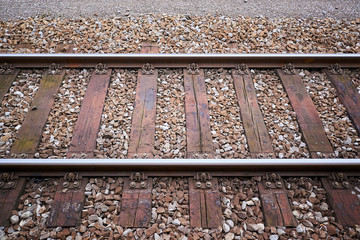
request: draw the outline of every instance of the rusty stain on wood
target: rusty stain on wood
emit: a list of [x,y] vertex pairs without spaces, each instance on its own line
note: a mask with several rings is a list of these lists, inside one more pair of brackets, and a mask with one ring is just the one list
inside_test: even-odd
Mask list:
[[101,75],[96,75],[94,71],[88,85],[84,99],[81,108],[80,112],[73,135],[70,146],[68,154],[67,155],[69,159],[74,154],[86,154],[86,157],[91,158],[94,156],[94,151],[96,148],[96,141],[98,132],[100,128],[101,117],[110,80],[111,70],[107,70],[107,74]]
[[12,210],[16,208],[17,206],[18,201],[22,193],[25,188],[26,182],[25,178],[20,178],[16,180],[17,182],[16,187],[13,189],[0,189],[0,213],[1,211],[0,218],[0,226],[7,226],[11,225],[9,220],[11,216],[12,212]]
[[212,189],[199,189],[195,188],[195,183],[193,178],[189,178],[189,203],[190,221],[191,227],[208,228],[217,228],[221,225],[222,219],[221,205],[220,198],[220,194],[218,190],[218,182],[216,178],[211,179],[212,185]]
[[64,179],[59,179],[58,183],[58,187],[55,195],[54,200],[51,205],[51,210],[47,224],[48,227],[59,227],[57,226],[66,227],[71,227],[80,225],[81,221],[81,212],[83,208],[84,204],[85,194],[84,196],[85,187],[88,182],[88,178],[83,178],[80,180],[80,187],[77,189],[68,189],[65,193],[63,190],[63,185]]
[[2,106],[2,101],[4,97],[10,88],[13,82],[16,78],[19,72],[19,70],[15,70],[12,75],[0,75],[0,103]]
[[287,75],[283,74],[282,70],[277,69],[277,72],[284,86],[293,108],[296,114],[299,126],[307,144],[310,152],[311,157],[316,158],[317,156],[317,152],[319,152],[326,155],[330,155],[333,151],[332,147],[325,133],[321,120],[313,102],[312,101],[303,83],[301,78],[296,70],[294,75]]
[[39,143],[41,138],[42,133],[52,106],[54,102],[54,95],[56,95],[65,75],[65,71],[63,70],[60,75],[50,75],[46,74],[40,83],[39,89],[36,95],[33,100],[31,107],[28,109],[31,109],[27,114],[23,123],[20,129],[17,137],[11,149],[10,154],[27,154],[30,156],[36,152]]
[[328,178],[321,178],[322,183],[329,199],[329,202],[332,208],[335,212],[336,219],[341,225],[346,226],[350,226],[352,227],[360,224],[360,201],[357,196],[358,195],[352,193],[352,186],[348,189],[334,189],[332,188]]
[[185,103],[186,122],[187,134],[187,148],[188,158],[192,158],[196,155],[203,155],[199,157],[208,158],[213,158],[213,149],[212,138],[210,130],[210,121],[208,103],[206,94],[206,90],[204,78],[204,73],[203,69],[199,69],[199,74],[195,75],[189,74],[187,70],[184,70]]
[[292,227],[297,226],[297,222],[292,213],[292,210],[290,206],[286,192],[285,188],[275,189],[266,189],[261,181],[258,184],[259,192],[264,213],[265,222],[266,226],[273,227],[281,226],[285,226]]
[[328,70],[324,70],[332,83],[335,87],[337,91],[337,95],[339,98],[341,102],[345,107],[349,115],[350,119],[351,119],[358,134],[360,135],[360,95],[356,87],[349,77],[347,75],[343,74],[339,75],[335,75],[331,74]]
[[243,123],[246,136],[252,158],[256,158],[262,156],[267,158],[270,157],[274,157],[274,154],[272,146],[270,137],[268,131],[264,122],[262,114],[258,104],[253,82],[250,74],[239,75],[234,72],[236,70],[232,70],[232,76],[234,81],[234,85],[240,109],[241,117]]

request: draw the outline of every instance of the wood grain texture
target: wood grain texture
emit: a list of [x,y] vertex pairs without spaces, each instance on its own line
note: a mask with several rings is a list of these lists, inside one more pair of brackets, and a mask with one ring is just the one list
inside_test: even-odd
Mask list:
[[311,155],[313,158],[317,158],[317,151],[326,155],[330,155],[333,151],[332,147],[326,135],[320,118],[315,106],[304,85],[300,76],[296,70],[296,75],[287,75],[283,74],[282,70],[277,69],[277,72],[283,84],[290,100],[292,106],[296,114],[299,126],[307,144]]
[[212,228],[217,228],[221,225],[222,221],[222,217],[221,204],[220,194],[218,190],[218,184],[217,179],[212,179],[213,187],[212,189],[199,189],[195,188],[195,182],[193,178],[189,178],[189,201],[190,223],[191,227]]
[[234,81],[234,85],[240,109],[241,117],[243,124],[250,152],[252,157],[255,158],[259,157],[261,155],[265,157],[274,157],[274,154],[269,133],[264,122],[262,114],[258,104],[255,90],[251,75],[248,74],[240,75],[235,74],[235,70],[232,70],[232,76]]
[[42,133],[52,106],[54,102],[54,95],[56,95],[63,80],[65,75],[65,71],[63,69],[60,75],[52,75],[46,74],[40,83],[39,90],[34,98],[32,103],[21,127],[14,143],[11,149],[10,154],[27,154],[31,157],[36,151],[39,143],[41,139]]
[[122,194],[121,203],[121,209],[118,224],[123,227],[134,227],[135,223],[136,209],[137,211],[139,192],[137,191],[133,191],[135,192],[126,192]]
[[80,225],[81,221],[81,214],[84,204],[85,194],[84,196],[85,187],[88,181],[87,177],[82,179],[78,181],[80,181],[80,188],[78,189],[69,190],[63,193],[63,185],[64,179],[59,179],[59,183],[54,199],[49,217],[47,224],[48,227],[59,227],[57,226],[65,227],[69,227],[76,226]]
[[189,192],[189,205],[190,219],[191,227],[196,227],[200,228],[204,225],[202,223],[201,212],[201,195],[203,195],[203,193],[199,191],[192,189],[190,189]]
[[321,178],[322,183],[329,199],[329,202],[332,208],[335,212],[336,220],[344,226],[352,226],[360,224],[360,200],[358,199],[356,194],[352,194],[352,188],[348,189],[333,189],[330,184],[329,180],[326,178]]
[[207,158],[213,158],[213,147],[212,138],[210,130],[210,120],[208,104],[206,93],[206,88],[204,78],[204,72],[201,68],[198,75],[190,75],[187,70],[184,70],[185,103],[186,122],[187,134],[187,148],[188,158],[193,158],[195,154],[203,154],[201,155],[207,154]]
[[134,223],[134,227],[140,227],[138,228],[144,227],[148,227],[151,219],[151,208],[152,204],[151,191],[149,190],[141,190],[139,191],[138,200],[138,204]]
[[129,186],[130,181],[129,178],[125,178],[124,185],[124,190],[122,194],[121,203],[121,207],[119,216],[118,220],[118,224],[123,227],[148,227],[150,223],[151,218],[152,200],[151,194],[152,188],[152,179],[150,178],[147,179],[148,184],[146,189],[131,189]]
[[157,78],[158,72],[155,68],[153,75],[146,75],[142,74],[141,69],[139,69],[137,82],[135,102],[134,105],[134,109],[132,117],[132,121],[130,139],[129,148],[128,153],[130,158],[135,157],[135,153],[139,157],[147,156],[147,158],[151,158],[153,155],[155,139],[155,128],[156,112],[156,108]]
[[293,227],[298,225],[297,221],[293,215],[292,212],[285,189],[284,188],[278,189],[266,189],[261,181],[258,184],[259,192],[264,214],[265,222],[266,226],[273,227],[282,226]]
[[350,119],[351,119],[358,134],[359,136],[360,134],[360,95],[356,87],[349,77],[347,75],[343,74],[339,75],[335,75],[331,74],[328,70],[324,70],[332,83],[335,87],[337,91],[337,95],[339,98],[341,102],[345,107],[349,115]]
[[205,191],[206,205],[206,216],[207,228],[216,228],[220,226],[221,226],[222,220],[222,213],[221,208],[220,193],[217,191]]
[[0,105],[2,105],[2,101],[4,97],[9,90],[13,82],[16,78],[19,72],[19,70],[15,70],[13,74],[9,75],[0,75]]
[[70,145],[69,151],[67,155],[68,158],[72,157],[73,154],[80,154],[82,153],[87,154],[87,158],[92,158],[94,153],[93,153],[96,148],[96,141],[100,126],[101,118],[108,88],[110,81],[111,70],[108,70],[107,74],[103,75],[96,75],[94,71],[88,85],[83,101],[80,112],[73,135]]
[[22,193],[25,188],[26,182],[25,178],[20,178],[17,180],[17,184],[15,188],[13,189],[0,190],[0,208],[1,212],[0,217],[0,226],[9,226],[10,224],[10,219],[12,211],[13,210],[17,207],[18,201]]

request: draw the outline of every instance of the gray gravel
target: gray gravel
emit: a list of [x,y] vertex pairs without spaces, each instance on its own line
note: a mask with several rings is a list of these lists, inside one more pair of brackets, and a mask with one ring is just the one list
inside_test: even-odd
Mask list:
[[155,14],[188,14],[192,15],[221,14],[231,16],[235,16],[256,17],[261,15],[268,18],[282,17],[309,18],[313,17],[342,19],[347,18],[358,18],[360,15],[360,5],[358,0],[323,0],[319,1],[309,0],[296,1],[278,0],[209,0],[201,0],[193,1],[183,0],[173,1],[151,0],[140,1],[124,0],[120,2],[113,0],[83,0],[71,1],[67,0],[63,1],[47,0],[38,1],[22,0],[0,0],[1,11],[0,12],[0,19],[4,20],[40,16],[63,17],[67,18],[88,17],[92,17],[97,16],[102,17],[121,16],[130,14],[134,16],[144,14],[154,13]]

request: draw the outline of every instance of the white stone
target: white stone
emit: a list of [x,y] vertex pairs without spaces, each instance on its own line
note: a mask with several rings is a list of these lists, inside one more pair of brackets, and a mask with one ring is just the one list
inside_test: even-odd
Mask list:
[[228,208],[226,208],[224,212],[224,213],[228,219],[229,218],[230,218],[232,214],[232,211]]
[[162,238],[156,233],[154,233],[154,239],[157,240],[162,240]]
[[272,240],[278,240],[279,236],[277,235],[271,235],[269,239]]
[[20,213],[20,217],[23,219],[26,219],[32,216],[34,214],[29,211],[27,211],[21,214]]
[[251,200],[247,201],[246,200],[246,205],[250,206],[254,206],[255,205],[253,201]]
[[296,228],[296,230],[298,233],[302,233],[306,231],[306,229],[304,225],[303,224],[299,224]]
[[10,220],[11,224],[17,224],[19,221],[19,216],[15,215],[11,216]]
[[126,229],[123,233],[124,236],[126,236],[131,232],[133,231],[130,229]]
[[178,219],[176,219],[172,221],[172,225],[173,224],[177,226],[180,226],[181,223],[180,222]]
[[286,233],[283,229],[277,229],[277,233],[278,235],[282,235]]
[[223,225],[223,231],[226,233],[230,231],[230,226],[225,223]]
[[175,211],[177,207],[177,203],[175,200],[174,203],[170,203],[168,207],[168,211],[170,212],[171,211]]
[[255,232],[259,230],[259,226],[256,224],[247,224],[247,230]]
[[230,240],[234,239],[234,234],[232,233],[227,233],[225,236],[225,240]]
[[301,213],[301,212],[297,210],[293,210],[295,211],[292,211],[293,215],[298,219],[300,219]]
[[263,223],[258,223],[257,225],[259,230],[264,231],[265,227]]
[[320,209],[324,211],[327,211],[328,209],[328,204],[324,202],[323,201],[320,205]]
[[242,203],[242,210],[245,210],[246,208],[246,202],[244,200]]
[[226,224],[230,226],[232,229],[234,226],[234,222],[230,219],[226,221]]

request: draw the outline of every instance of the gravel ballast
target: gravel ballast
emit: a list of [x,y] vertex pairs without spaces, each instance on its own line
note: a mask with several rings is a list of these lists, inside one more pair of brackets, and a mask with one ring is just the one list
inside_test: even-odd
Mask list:
[[91,70],[84,69],[80,70],[67,70],[65,79],[63,81],[57,95],[54,99],[54,102],[47,120],[37,152],[35,155],[36,158],[54,158],[58,157],[62,158],[66,157],[68,150],[80,111],[81,106],[91,74]]
[[[154,42],[159,45],[161,53],[227,53],[232,52],[229,42],[238,42],[238,53],[360,53],[360,47],[359,37],[360,31],[360,19],[342,20],[311,18],[306,19],[300,18],[282,18],[270,19],[262,17],[257,18],[217,16],[162,16],[146,15],[137,17],[129,16],[103,19],[99,18],[87,18],[65,19],[36,17],[13,21],[0,21],[0,51],[9,53],[18,52],[50,53],[55,51],[56,45],[70,43],[74,44],[74,53],[131,53],[138,52],[142,42],[147,41]],[[23,49],[16,44],[27,44]]]
[[296,117],[296,115],[291,106],[290,101],[280,80],[273,70],[268,71],[264,70],[252,70],[253,75],[253,79],[259,105],[262,112],[263,118],[269,132],[275,154],[277,158],[308,158],[309,156],[308,148],[303,140]]
[[187,143],[186,134],[185,101],[184,78],[182,69],[171,70],[167,69],[160,69],[157,81],[157,100],[156,111],[155,134],[155,153],[154,151],[155,158],[186,158],[186,149]]
[[[338,223],[319,178],[299,177],[284,179],[286,189],[293,215],[298,220],[298,225],[294,227],[266,227],[262,210],[261,197],[258,190],[259,177],[219,178],[219,188],[221,200],[222,219],[221,226],[215,229],[197,228],[190,227],[189,197],[188,178],[172,177],[153,178],[152,203],[152,210],[149,228],[128,228],[119,226],[118,222],[124,185],[124,177],[100,177],[90,178],[85,190],[85,197],[84,208],[81,214],[81,224],[77,227],[63,227],[50,228],[46,227],[58,182],[58,179],[46,179],[34,178],[30,179],[16,209],[12,211],[10,227],[0,227],[0,236],[4,239],[73,239],[77,240],[86,239],[174,239],[207,239],[230,239],[326,239],[330,236],[334,239],[358,239],[360,235],[360,225],[345,227]],[[354,193],[360,196],[360,178],[350,178],[351,182],[357,187]]]
[[132,113],[134,109],[134,103],[136,92],[137,70],[121,69],[116,69],[112,74],[110,81],[111,81],[106,98],[97,140],[97,148],[94,153],[96,158],[126,158],[128,153],[131,128]]
[[11,147],[15,140],[15,138],[25,118],[26,114],[30,111],[30,107],[33,99],[37,92],[39,85],[44,73],[43,71],[39,70],[31,71],[33,70],[22,70],[18,75],[7,94],[5,95],[0,107],[0,134],[1,138],[0,143],[0,157],[4,158],[9,155]]
[[209,14],[225,14],[231,16],[235,16],[242,15],[252,17],[256,17],[262,15],[268,17],[314,17],[351,18],[358,17],[360,13],[360,7],[358,0],[330,0],[332,1],[320,0],[316,1],[310,0],[297,1],[277,0],[268,1],[264,0],[207,0],[189,1],[185,0],[171,1],[163,1],[159,0],[135,2],[131,0],[124,0],[120,2],[115,0],[101,0],[75,1],[64,0],[64,1],[47,0],[45,5],[43,1],[19,1],[1,0],[2,11],[0,13],[0,19],[4,19],[34,16],[46,16],[71,18],[76,17],[91,17],[98,16],[103,17],[148,14],[194,14],[204,15]]
[[205,82],[207,90],[207,94],[209,107],[210,123],[213,144],[216,158],[249,158],[250,156],[249,149],[247,143],[243,126],[240,115],[240,109],[238,104],[232,77],[230,70],[219,69],[205,70]]
[[302,77],[304,83],[316,107],[323,124],[325,132],[334,150],[335,157],[348,158],[360,158],[360,139],[349,117],[346,109],[342,104],[336,94],[337,94],[336,89],[331,84],[327,76],[323,73],[316,71],[310,71],[304,70],[299,73]]

